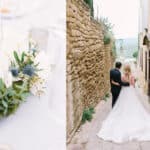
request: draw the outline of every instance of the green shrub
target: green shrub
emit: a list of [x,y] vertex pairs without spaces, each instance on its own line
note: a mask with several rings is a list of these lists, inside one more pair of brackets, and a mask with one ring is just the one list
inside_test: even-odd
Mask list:
[[95,113],[94,107],[90,107],[89,110],[91,113]]
[[94,11],[93,4],[93,0],[84,0],[84,2],[88,4],[91,10],[91,16],[94,16]]
[[138,57],[138,51],[136,51],[133,53],[133,57],[136,58]]
[[95,112],[93,107],[92,107],[85,109],[83,112],[82,119],[82,123],[85,123],[87,121],[91,121],[93,117],[92,116]]

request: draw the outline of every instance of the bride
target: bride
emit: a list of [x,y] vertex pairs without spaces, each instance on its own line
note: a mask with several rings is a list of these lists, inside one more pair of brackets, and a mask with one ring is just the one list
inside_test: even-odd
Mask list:
[[[150,115],[145,109],[141,103],[139,99],[135,90],[135,79],[131,72],[131,68],[129,64],[124,67],[124,74],[121,79],[125,82],[129,82],[131,86],[126,87],[122,87],[122,89],[119,96],[117,101],[112,110],[106,119],[102,124],[102,126],[98,134],[97,134],[99,138],[102,138],[103,140],[112,141],[118,143],[126,142],[129,141],[133,140],[142,141],[146,141],[150,140]],[[117,85],[119,83],[112,81],[113,83]]]

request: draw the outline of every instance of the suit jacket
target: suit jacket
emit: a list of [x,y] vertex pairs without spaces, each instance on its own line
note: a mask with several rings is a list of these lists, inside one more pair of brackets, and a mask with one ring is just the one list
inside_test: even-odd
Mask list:
[[[110,72],[110,78],[111,88],[111,92],[115,93],[119,93],[121,89],[122,86],[129,86],[129,83],[127,82],[122,82],[121,77],[121,72],[117,69],[111,69]],[[111,83],[112,80],[119,83],[121,85],[119,86],[115,85]]]

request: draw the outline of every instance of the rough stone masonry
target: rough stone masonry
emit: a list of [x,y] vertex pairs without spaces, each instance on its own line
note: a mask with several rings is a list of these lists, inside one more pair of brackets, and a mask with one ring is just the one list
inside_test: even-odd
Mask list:
[[93,19],[90,14],[90,9],[86,3],[82,0],[67,0],[67,57],[66,55],[67,61],[67,119],[67,140],[69,141],[81,123],[82,115],[84,108],[92,106],[95,107],[104,96],[109,90],[109,71],[112,65],[113,60],[112,49],[112,44],[104,45],[103,39],[104,37],[103,33],[103,29],[100,23]]

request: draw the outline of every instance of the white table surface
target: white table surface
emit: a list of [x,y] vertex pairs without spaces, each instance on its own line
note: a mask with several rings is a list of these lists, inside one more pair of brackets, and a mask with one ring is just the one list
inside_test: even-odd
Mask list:
[[19,41],[20,42],[24,41],[30,28],[37,27],[44,28],[48,29],[49,33],[48,45],[48,49],[47,53],[50,59],[50,63],[51,63],[53,67],[49,80],[47,91],[40,99],[36,97],[32,96],[28,98],[26,102],[21,105],[15,114],[11,116],[0,121],[0,144],[8,144],[14,150],[65,150],[65,145],[66,139],[65,135],[66,131],[66,115],[65,111],[66,107],[66,103],[65,68],[66,44],[65,35],[66,31],[65,26],[66,21],[65,18],[66,14],[65,9],[65,0],[60,1],[58,0],[53,1],[51,0],[36,0],[36,2],[42,3],[40,11],[32,11],[31,7],[33,3],[28,0],[22,0],[22,6],[29,6],[24,8],[27,13],[29,8],[31,10],[29,15],[24,14],[24,16],[10,20],[3,21],[3,28],[5,37],[3,41],[4,47],[11,48]]

